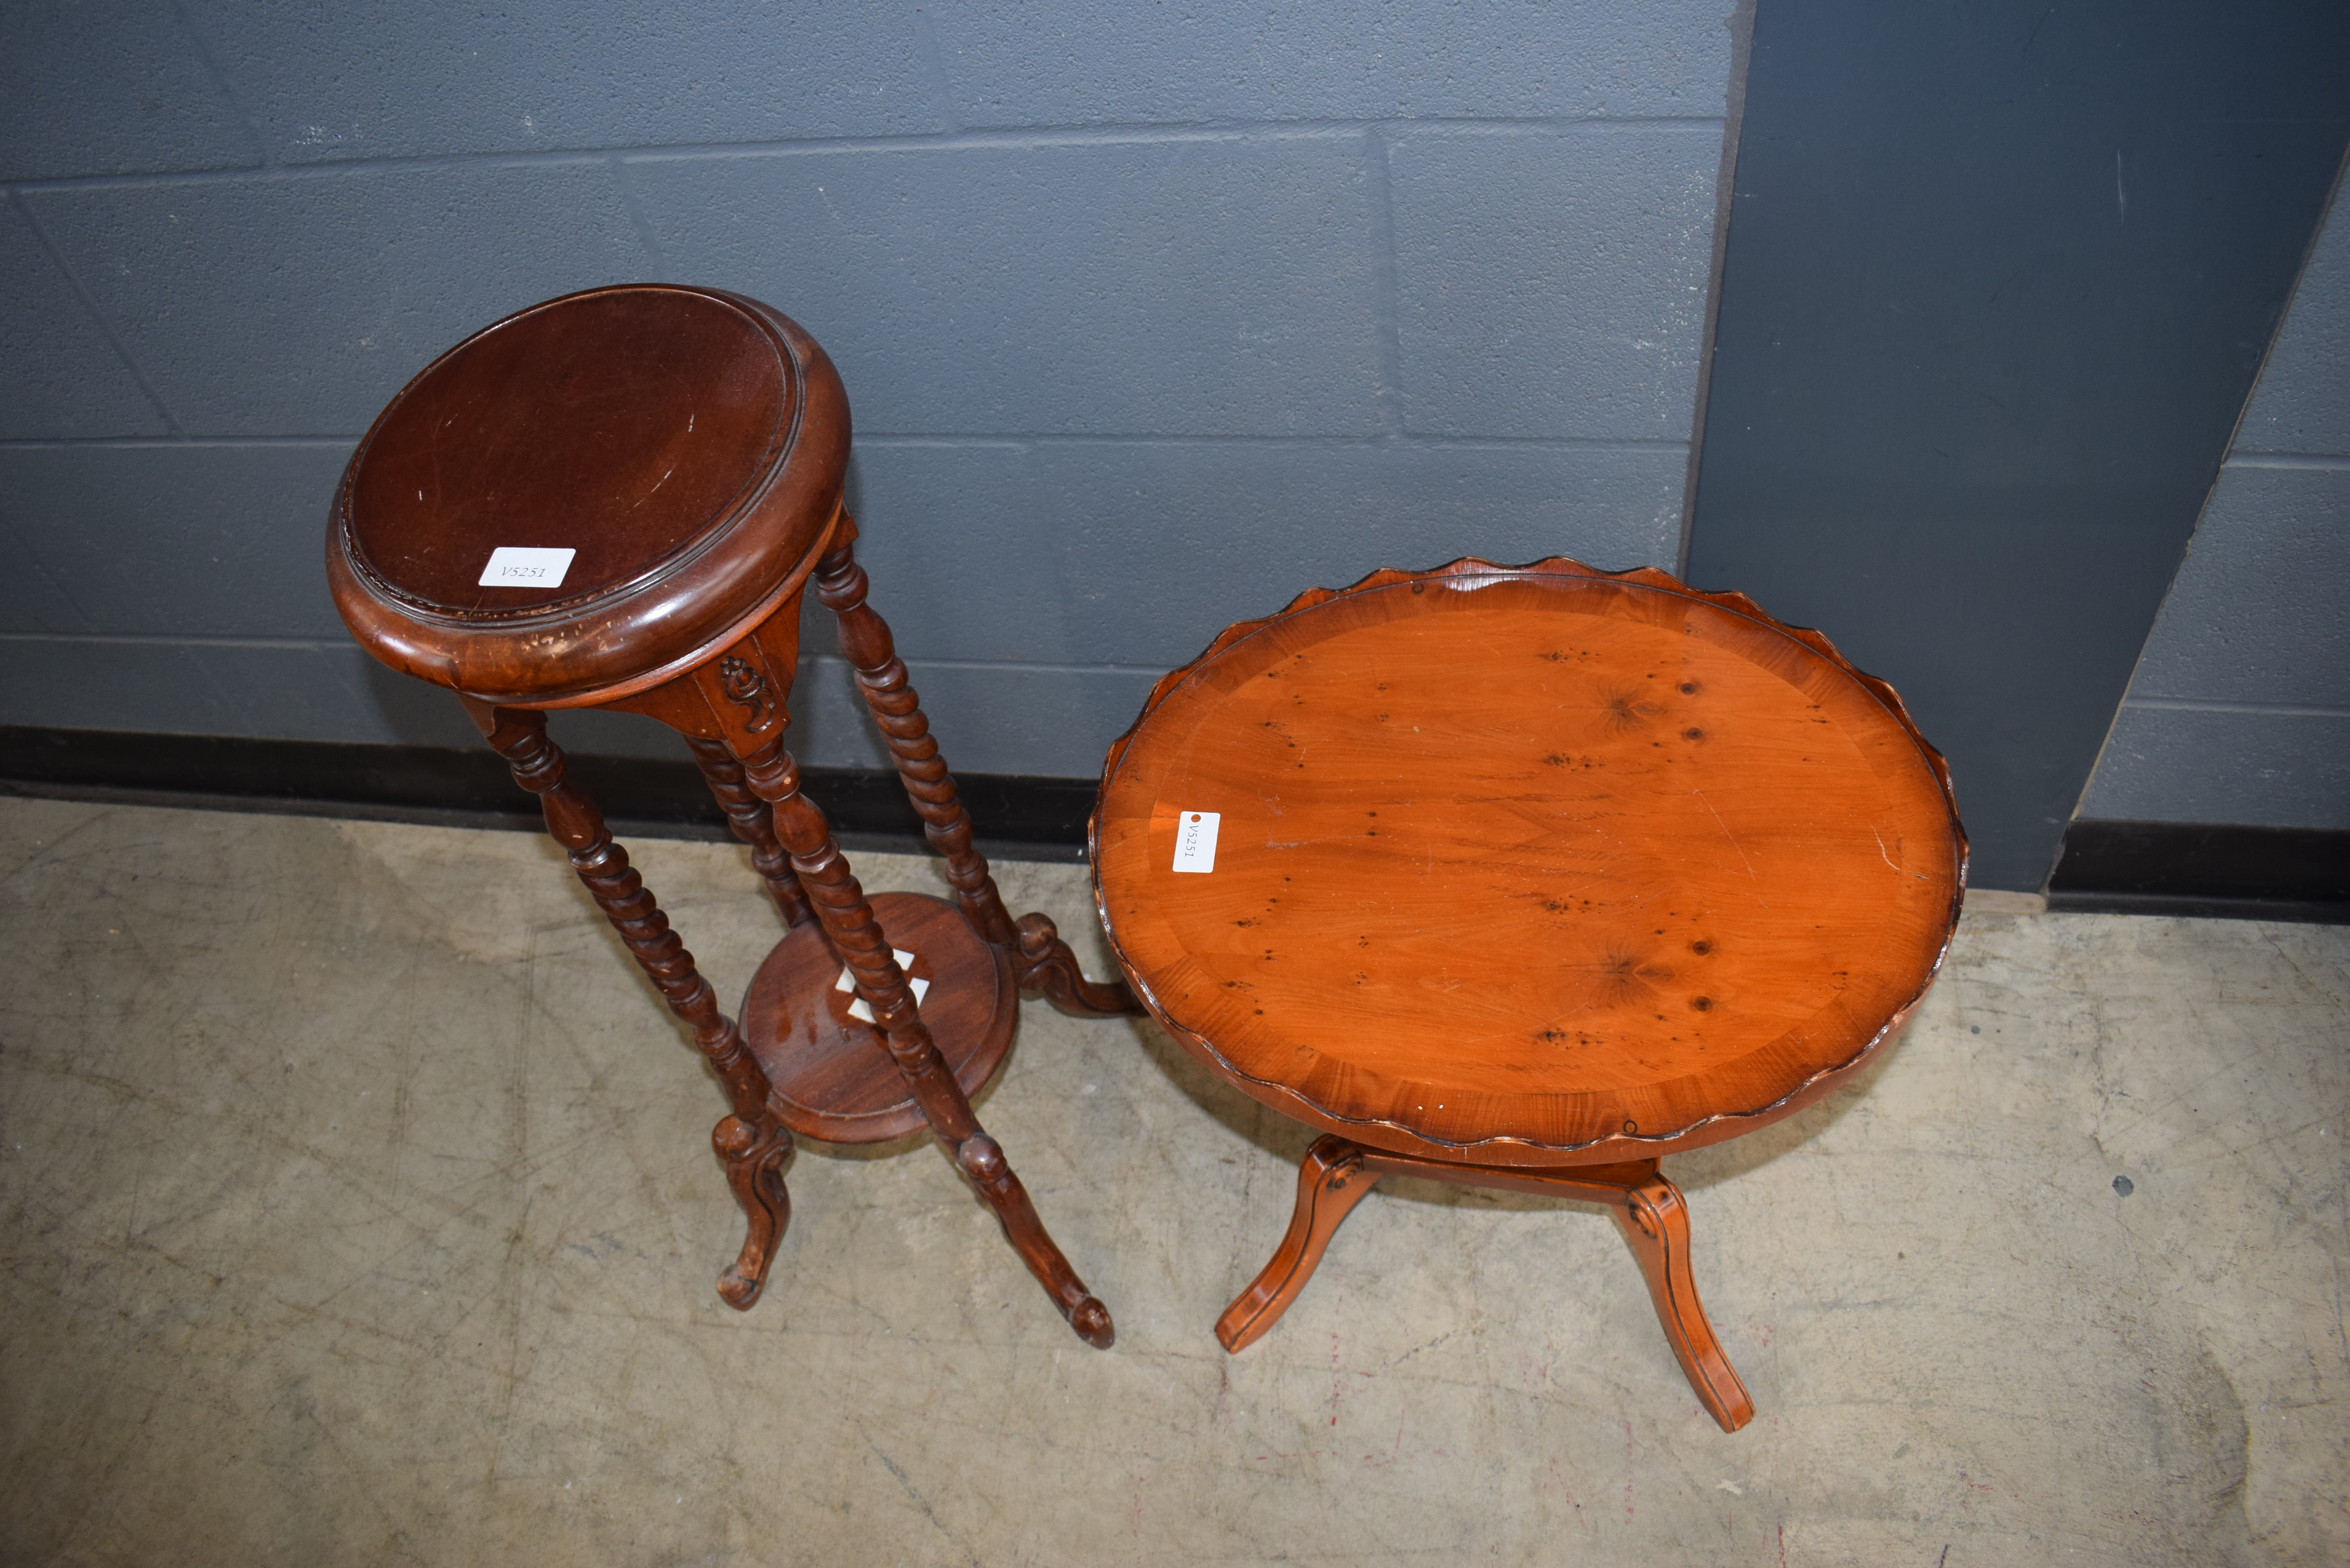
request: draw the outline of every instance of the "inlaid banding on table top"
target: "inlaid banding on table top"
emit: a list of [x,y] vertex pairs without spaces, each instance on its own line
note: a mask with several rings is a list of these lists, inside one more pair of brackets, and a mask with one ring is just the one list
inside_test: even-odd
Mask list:
[[[1523,1160],[1632,1158],[1716,1140],[1822,1092],[1895,1031],[1933,976],[1955,920],[1965,854],[1943,765],[1883,683],[1855,671],[1822,637],[1775,622],[1741,596],[1701,594],[1652,570],[1610,575],[1556,559],[1520,569],[1471,561],[1424,574],[1379,573],[1344,591],[1315,590],[1276,617],[1228,629],[1200,659],[1159,682],[1137,728],[1113,748],[1092,833],[1097,888],[1119,956],[1176,1037],[1285,1113],[1400,1148]],[[1221,815],[1214,872],[1172,873],[1179,814],[1195,808]]]

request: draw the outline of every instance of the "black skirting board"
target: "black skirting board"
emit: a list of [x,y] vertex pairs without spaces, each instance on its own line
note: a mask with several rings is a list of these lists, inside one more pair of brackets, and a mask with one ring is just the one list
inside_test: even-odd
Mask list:
[[[514,784],[504,763],[488,750],[0,726],[0,793],[206,809],[265,812],[536,831],[542,826],[536,801]],[[1081,861],[1086,826],[1097,794],[1094,780],[958,773],[955,779],[982,849],[1001,858]],[[572,775],[598,800],[616,835],[732,842],[729,827],[691,760],[572,754]],[[845,847],[923,853],[922,825],[890,770],[803,767],[805,793],[826,811]]]
[[2070,824],[2047,892],[2050,909],[2350,923],[2350,832],[2337,830],[2081,819]]

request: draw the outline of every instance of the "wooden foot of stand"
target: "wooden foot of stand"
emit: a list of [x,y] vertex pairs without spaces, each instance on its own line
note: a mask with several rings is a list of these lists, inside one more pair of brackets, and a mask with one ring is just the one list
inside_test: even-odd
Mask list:
[[781,1169],[795,1149],[792,1135],[776,1120],[751,1121],[730,1114],[712,1128],[712,1148],[721,1161],[731,1189],[749,1224],[737,1261],[722,1272],[717,1288],[723,1300],[738,1310],[748,1310],[761,1295],[776,1247],[788,1225],[791,1206]]
[[1085,1019],[1141,1014],[1143,1010],[1124,981],[1096,981],[1086,979],[1070,947],[1059,936],[1054,921],[1041,913],[1029,913],[1015,922],[1018,945],[1014,961],[1023,988],[1040,991],[1063,1013]]
[[1652,1161],[1544,1170],[1457,1165],[1369,1149],[1332,1135],[1317,1139],[1300,1166],[1297,1203],[1287,1232],[1265,1268],[1219,1318],[1215,1334],[1228,1352],[1238,1352],[1264,1334],[1300,1294],[1341,1223],[1384,1174],[1404,1175],[1606,1204],[1643,1271],[1666,1337],[1700,1401],[1725,1431],[1736,1431],[1753,1417],[1752,1403],[1707,1321],[1690,1271],[1687,1212],[1679,1192]]

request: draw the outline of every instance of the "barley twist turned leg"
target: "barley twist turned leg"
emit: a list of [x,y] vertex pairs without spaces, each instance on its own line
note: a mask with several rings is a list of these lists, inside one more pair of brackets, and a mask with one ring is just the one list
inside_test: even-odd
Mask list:
[[686,741],[712,794],[729,819],[733,835],[751,848],[754,866],[769,890],[788,928],[795,928],[815,918],[785,849],[775,835],[772,808],[752,793],[744,780],[742,765],[723,742],[688,736]]
[[1094,1346],[1107,1348],[1115,1337],[1110,1314],[1084,1284],[1044,1227],[1028,1195],[993,1140],[985,1134],[919,1014],[910,992],[856,877],[841,857],[823,814],[799,793],[797,765],[778,743],[746,761],[745,774],[753,792],[774,807],[775,825],[833,946],[851,971],[856,992],[871,1011],[889,1054],[924,1116],[994,1211],[1015,1250],[1079,1336]]
[[816,573],[818,598],[838,618],[841,647],[855,670],[858,688],[885,740],[908,795],[925,824],[925,837],[947,860],[947,877],[967,918],[986,940],[1011,952],[1018,982],[1025,989],[1041,990],[1063,1012],[1095,1018],[1137,1013],[1142,1011],[1123,981],[1089,981],[1047,916],[1031,913],[1014,924],[984,859],[972,845],[971,824],[885,621],[868,605],[868,576],[853,557],[854,531],[847,531],[840,543],[819,562]]
[[789,1220],[789,1199],[781,1171],[794,1147],[790,1133],[767,1107],[768,1079],[745,1047],[733,1022],[719,1012],[714,992],[608,830],[593,800],[565,779],[566,758],[546,733],[544,712],[500,708],[491,711],[484,726],[490,744],[504,757],[518,784],[539,797],[549,832],[565,847],[574,869],[674,1013],[691,1028],[695,1045],[708,1058],[727,1093],[733,1111],[713,1128],[712,1143],[734,1196],[747,1216],[748,1234],[735,1261],[720,1277],[718,1291],[730,1306],[747,1310],[761,1294],[778,1242]]

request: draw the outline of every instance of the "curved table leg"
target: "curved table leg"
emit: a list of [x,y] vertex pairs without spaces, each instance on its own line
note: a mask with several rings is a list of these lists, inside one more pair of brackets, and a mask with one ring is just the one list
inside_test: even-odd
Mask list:
[[1752,1402],[1711,1329],[1698,1294],[1691,1270],[1687,1210],[1678,1188],[1659,1172],[1643,1183],[1627,1189],[1610,1213],[1640,1265],[1668,1342],[1700,1401],[1726,1432],[1735,1432],[1753,1418]]
[[1040,912],[1022,916],[1015,925],[1022,986],[1041,991],[1055,1007],[1065,1014],[1087,1019],[1139,1014],[1143,1010],[1124,981],[1096,981],[1086,979],[1070,946],[1059,935],[1055,922]]
[[1734,1432],[1752,1419],[1754,1406],[1706,1319],[1691,1272],[1687,1210],[1679,1189],[1658,1170],[1655,1161],[1551,1169],[1474,1167],[1370,1149],[1333,1135],[1316,1140],[1300,1167],[1296,1209],[1284,1239],[1260,1275],[1219,1317],[1215,1334],[1227,1351],[1237,1352],[1263,1335],[1301,1293],[1339,1225],[1383,1174],[1393,1174],[1606,1204],[1642,1269],[1669,1344],[1702,1406],[1726,1431]]
[[1300,1166],[1295,1209],[1287,1231],[1271,1260],[1250,1286],[1226,1308],[1215,1325],[1216,1337],[1227,1351],[1235,1354],[1266,1334],[1304,1290],[1340,1224],[1377,1183],[1378,1173],[1367,1166],[1367,1151],[1336,1136],[1324,1136],[1311,1147]]
[[795,1148],[790,1134],[777,1119],[760,1125],[730,1114],[712,1127],[712,1141],[733,1195],[747,1219],[747,1232],[736,1261],[722,1272],[717,1288],[723,1300],[738,1310],[747,1310],[760,1296],[778,1242],[789,1225],[790,1201],[781,1168]]

